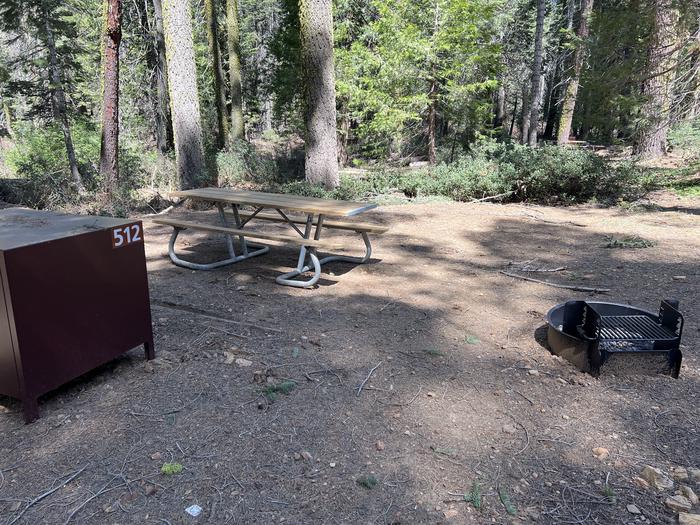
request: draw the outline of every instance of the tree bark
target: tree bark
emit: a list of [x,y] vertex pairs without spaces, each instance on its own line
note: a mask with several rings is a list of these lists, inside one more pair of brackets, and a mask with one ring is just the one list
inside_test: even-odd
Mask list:
[[5,122],[5,128],[8,136],[12,138],[14,135],[12,124],[12,116],[10,108],[7,102],[3,99],[2,104],[3,115]]
[[582,0],[581,7],[581,17],[577,31],[577,42],[574,54],[573,70],[565,91],[563,100],[561,113],[557,135],[557,145],[563,145],[568,142],[575,109],[581,74],[585,60],[588,46],[589,28],[589,20],[592,12],[594,0]]
[[428,160],[431,165],[435,165],[437,160],[436,151],[436,128],[437,106],[437,93],[438,87],[434,67],[433,69],[433,77],[431,81],[430,88],[428,95],[429,104],[428,111],[428,124],[427,128],[428,148]]
[[192,30],[191,8],[189,0],[164,0],[163,9],[168,79],[174,136],[177,169],[181,187],[185,189],[195,187],[203,179],[204,161],[201,121]]
[[84,188],[80,172],[79,172],[67,114],[66,106],[65,93],[63,89],[62,72],[59,64],[53,31],[50,25],[48,13],[44,13],[45,20],[44,27],[46,34],[46,42],[49,55],[49,76],[51,96],[52,111],[55,120],[60,122],[66,148],[67,156],[74,185],[79,192],[83,192]]
[[633,153],[644,159],[652,159],[665,155],[667,151],[667,137],[670,124],[670,108],[672,92],[673,65],[676,59],[674,29],[677,18],[677,13],[673,6],[673,0],[656,0],[654,7],[654,31],[651,39],[647,66],[648,76],[643,85],[643,93],[646,100],[642,108],[642,118],[633,147]]
[[529,105],[530,101],[530,87],[523,83],[521,101],[522,101],[521,112],[520,140],[523,144],[527,143],[529,133],[530,115]]
[[335,79],[333,55],[333,21],[331,0],[299,0],[302,59],[305,77],[306,111],[305,170],[306,180],[312,183],[322,184],[329,189],[339,186],[339,175],[337,159]]
[[531,82],[531,93],[530,112],[528,128],[528,132],[523,142],[533,147],[537,145],[539,117],[542,94],[541,84],[542,74],[544,24],[546,4],[546,0],[537,0],[537,14],[535,36],[535,46]]
[[121,27],[122,11],[121,0],[104,0],[105,31],[104,36],[103,59],[103,72],[104,76],[103,90],[102,132],[101,141],[100,172],[104,179],[105,189],[108,194],[113,194],[117,188],[119,179],[118,158],[119,130],[119,50],[122,34]]
[[[495,95],[494,106],[494,113],[493,128],[495,129],[502,128],[505,116],[506,108],[506,93],[504,85],[500,83]],[[504,135],[503,131],[501,130],[500,134]]]
[[240,45],[240,35],[238,13],[238,4],[237,0],[227,0],[226,12],[227,26],[227,38],[229,58],[229,68],[231,99],[231,128],[230,135],[232,140],[244,139],[245,132],[243,111],[242,90],[241,54]]
[[171,150],[174,144],[172,123],[168,91],[167,62],[166,57],[164,27],[163,29],[163,17],[161,0],[152,0],[154,9],[154,38],[157,62],[154,72],[153,81],[154,87],[157,94],[156,105],[156,117],[155,121],[156,127],[156,138],[157,146],[160,152],[164,153]]
[[208,42],[214,76],[214,86],[217,117],[217,145],[218,149],[222,149],[228,135],[228,116],[226,106],[226,87],[220,54],[220,50],[218,36],[218,25],[215,0],[205,0],[204,2]]

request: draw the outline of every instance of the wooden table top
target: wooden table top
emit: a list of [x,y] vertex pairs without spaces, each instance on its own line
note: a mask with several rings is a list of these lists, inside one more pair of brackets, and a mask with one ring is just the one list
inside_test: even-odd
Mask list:
[[291,195],[219,188],[212,187],[172,192],[169,196],[218,203],[248,205],[282,209],[305,213],[321,214],[330,216],[343,217],[353,216],[374,208],[377,204],[359,202],[343,201]]

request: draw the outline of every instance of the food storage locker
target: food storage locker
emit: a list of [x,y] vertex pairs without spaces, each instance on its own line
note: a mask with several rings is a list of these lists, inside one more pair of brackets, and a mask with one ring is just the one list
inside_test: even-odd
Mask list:
[[140,345],[144,345],[147,360],[154,357],[151,317],[142,225],[140,221],[92,216],[59,214],[22,208],[0,209],[0,393],[23,401],[25,421],[30,422],[38,417],[38,397]]

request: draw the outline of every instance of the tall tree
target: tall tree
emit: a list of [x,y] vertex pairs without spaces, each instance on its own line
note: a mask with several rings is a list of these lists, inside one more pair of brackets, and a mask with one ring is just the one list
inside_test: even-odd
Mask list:
[[155,51],[155,56],[152,80],[152,88],[155,88],[156,96],[155,120],[156,128],[156,140],[159,151],[163,154],[173,148],[173,131],[169,100],[168,89],[167,67],[162,7],[161,0],[152,0],[153,6],[153,28]]
[[572,71],[563,97],[561,113],[557,135],[557,145],[563,145],[568,142],[577,98],[581,74],[583,68],[588,47],[589,29],[589,20],[592,12],[594,0],[582,0],[581,5],[581,11],[579,25],[577,29]]
[[226,87],[220,54],[219,39],[218,21],[216,5],[216,0],[205,0],[204,4],[207,27],[207,34],[209,50],[214,76],[214,95],[216,107],[217,121],[217,146],[219,149],[223,148],[228,132],[228,116],[226,106]]
[[231,139],[236,140],[243,139],[245,134],[242,98],[242,76],[239,21],[238,8],[238,0],[227,0],[226,12],[227,30],[227,38],[229,58],[230,92],[231,90]]
[[645,101],[642,107],[642,113],[639,126],[633,148],[633,152],[643,158],[650,159],[664,155],[667,151],[667,137],[670,126],[670,109],[672,93],[672,82],[674,71],[674,64],[677,53],[675,26],[677,19],[677,14],[673,0],[654,0],[654,25],[648,52],[647,74],[642,88]]
[[104,0],[105,29],[103,47],[103,92],[102,125],[100,164],[100,173],[104,178],[106,191],[111,194],[117,189],[119,178],[118,159],[119,133],[119,49],[122,36],[122,11],[121,0]]
[[77,163],[70,127],[66,106],[66,100],[63,85],[62,72],[57,53],[54,32],[50,22],[51,18],[48,12],[44,10],[44,24],[46,45],[49,57],[49,77],[51,96],[51,102],[54,118],[60,123],[64,139],[71,175],[75,186],[80,192],[84,191],[84,187]]
[[201,178],[205,168],[204,161],[201,120],[192,29],[191,9],[189,0],[165,0],[163,4],[163,16],[165,37],[170,103],[173,125],[177,170],[182,188],[193,188]]
[[526,143],[533,147],[537,145],[540,108],[542,100],[542,85],[543,43],[546,0],[537,0],[537,11],[535,35],[535,46],[532,70],[529,113],[529,119],[527,131],[523,137],[523,143]]
[[305,149],[305,170],[306,180],[312,183],[322,184],[327,188],[336,188],[339,184],[339,175],[337,155],[335,77],[333,53],[333,27],[332,0],[299,0],[299,10],[302,58],[305,77],[306,110],[305,119],[306,126]]

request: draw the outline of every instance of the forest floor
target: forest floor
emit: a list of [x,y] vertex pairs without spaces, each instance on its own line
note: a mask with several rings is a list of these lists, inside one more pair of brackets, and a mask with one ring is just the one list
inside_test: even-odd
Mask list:
[[[635,479],[648,464],[671,476],[672,468],[700,468],[700,231],[700,200],[662,193],[651,197],[656,206],[635,213],[617,208],[441,203],[383,206],[371,215],[391,230],[375,240],[372,263],[362,266],[331,264],[316,289],[302,290],[275,285],[274,277],[295,263],[296,254],[286,247],[236,266],[198,273],[173,266],[167,258],[168,228],[145,222],[157,359],[146,363],[139,349],[41,399],[39,421],[24,426],[20,402],[0,397],[0,523],[180,524],[191,523],[292,524],[675,523],[678,515],[663,504],[680,486],[660,492]],[[557,303],[588,295],[511,278],[500,273],[525,266],[566,270],[528,275],[558,283],[611,288],[597,300],[626,302],[655,310],[662,298],[678,298],[686,315],[683,342],[684,361],[679,379],[604,368],[599,380],[580,372],[544,349],[541,335],[546,311]],[[187,251],[202,260],[224,254],[217,240],[192,234]],[[636,235],[654,244],[645,248],[605,248],[610,236],[620,239]],[[160,469],[165,462],[183,465],[182,473],[166,475]],[[479,486],[481,508],[461,497]],[[203,509],[198,519],[184,512],[195,503]],[[226,317],[226,321],[191,313],[195,309]],[[686,482],[699,494],[698,480]]]

